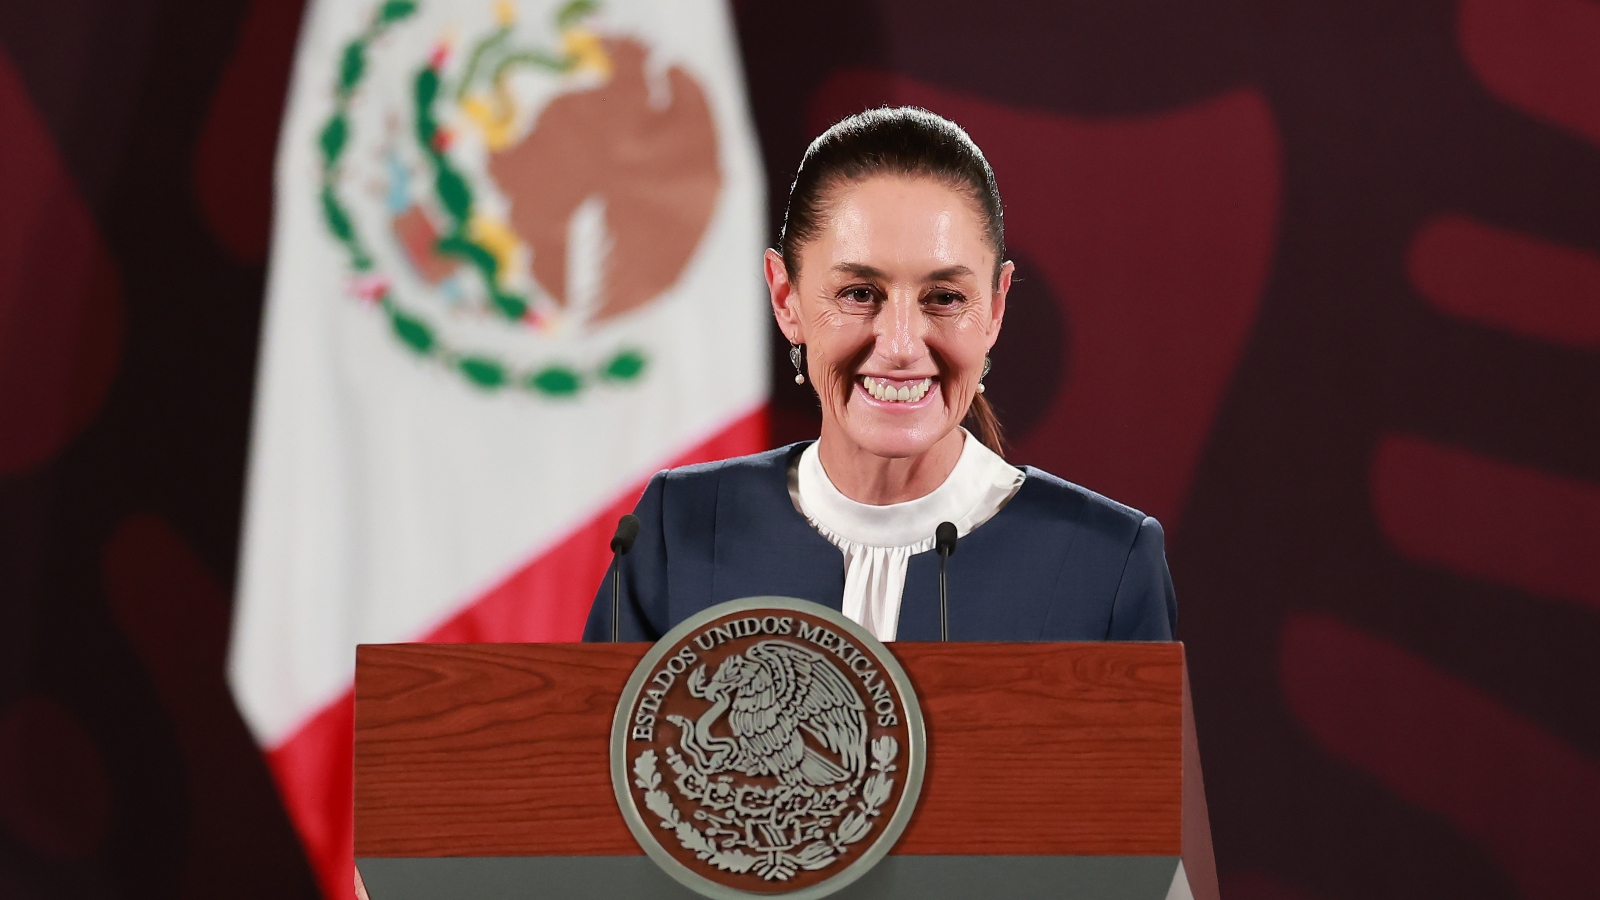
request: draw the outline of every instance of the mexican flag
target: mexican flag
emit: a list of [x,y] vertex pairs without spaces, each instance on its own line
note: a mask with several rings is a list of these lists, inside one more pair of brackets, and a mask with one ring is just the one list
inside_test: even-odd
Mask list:
[[329,897],[351,894],[351,743],[354,646],[378,641],[575,641],[609,560],[608,537],[652,473],[666,466],[751,452],[765,446],[767,308],[759,270],[765,223],[760,166],[728,11],[722,0],[315,0],[306,14],[276,166],[276,208],[229,679]]

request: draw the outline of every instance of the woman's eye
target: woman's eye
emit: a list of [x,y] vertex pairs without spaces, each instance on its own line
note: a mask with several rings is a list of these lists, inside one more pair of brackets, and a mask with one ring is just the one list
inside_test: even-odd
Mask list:
[[964,298],[958,293],[947,291],[941,291],[932,293],[928,298],[930,303],[936,306],[951,306],[956,305],[962,302]]
[[865,287],[855,287],[847,289],[844,293],[845,299],[858,303],[872,303],[875,299],[875,293],[871,288]]

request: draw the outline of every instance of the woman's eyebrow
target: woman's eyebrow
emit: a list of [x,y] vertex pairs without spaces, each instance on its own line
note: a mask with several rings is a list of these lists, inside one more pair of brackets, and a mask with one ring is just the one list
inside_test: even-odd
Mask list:
[[832,266],[832,271],[855,277],[882,280],[887,278],[886,273],[868,265],[857,263],[840,263]]
[[[832,271],[849,276],[877,280],[886,280],[888,276],[885,272],[869,265],[858,263],[839,263],[832,266]],[[969,267],[962,265],[955,265],[930,272],[923,280],[927,282],[946,281],[972,276],[973,272]]]
[[927,276],[926,281],[947,281],[972,276],[972,270],[964,265],[956,265],[933,271]]

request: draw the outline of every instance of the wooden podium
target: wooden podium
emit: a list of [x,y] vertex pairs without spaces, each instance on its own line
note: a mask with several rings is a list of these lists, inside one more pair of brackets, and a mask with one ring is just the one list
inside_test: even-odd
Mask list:
[[[831,896],[842,898],[1151,898],[1217,898],[1216,877],[1181,643],[890,643],[920,697],[928,738],[927,771],[916,813],[890,855],[858,881]],[[608,761],[613,709],[630,674],[650,644],[368,645],[357,650],[354,742],[355,856],[372,900],[510,900],[514,898],[695,898],[644,855],[618,811]]]

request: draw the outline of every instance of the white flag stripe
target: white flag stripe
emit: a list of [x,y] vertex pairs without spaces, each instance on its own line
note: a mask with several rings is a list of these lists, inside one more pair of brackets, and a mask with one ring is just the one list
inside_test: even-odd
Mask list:
[[[337,89],[348,44],[367,29],[378,3],[338,0],[313,4],[304,26],[277,166],[277,202],[230,675],[244,715],[262,745],[274,746],[350,687],[355,643],[415,640],[595,514],[650,471],[764,402],[766,310],[759,271],[764,225],[761,176],[727,11],[721,2],[607,2],[575,26],[561,27],[556,3],[423,2],[368,43],[359,80],[341,108]],[[673,198],[713,189],[709,217],[676,269],[659,258],[677,229],[647,229],[673,213],[655,197],[649,167],[617,175],[595,171],[608,232],[569,254],[590,267],[558,285],[541,284],[528,262],[552,238],[516,231],[534,197],[551,202],[537,166],[513,170],[516,185],[498,184],[491,173],[558,126],[555,102],[621,82],[633,47],[644,48],[648,106],[636,114],[663,135],[662,193]],[[534,312],[517,320],[487,296],[491,280],[453,258],[433,262],[405,241],[419,221],[449,233],[450,199],[431,170],[430,146],[461,174],[475,195],[470,234],[499,264],[505,293],[529,299]],[[328,178],[373,266],[361,273],[331,226],[322,193],[329,121],[343,108],[348,136]],[[602,272],[638,300],[626,311],[587,319],[556,300],[571,283]],[[464,373],[478,354],[520,380],[556,359],[581,376],[581,387],[482,387]],[[505,66],[506,77],[469,79],[472,62],[528,46],[557,61],[594,53],[590,35],[604,48],[588,70]],[[714,135],[714,189],[694,160],[694,106],[669,95],[685,86],[702,90]],[[433,109],[448,139],[418,140],[417,83],[432,58],[443,86]],[[393,313],[374,298],[385,289],[401,314],[429,324],[434,350],[420,354],[397,335]],[[585,119],[580,97],[567,121],[595,131],[573,139],[606,150],[612,118]],[[599,378],[598,368],[636,349],[644,370],[632,377]],[[675,275],[647,298],[636,285],[667,269]],[[493,115],[513,109],[507,139]],[[456,267],[443,279],[428,266]]]

